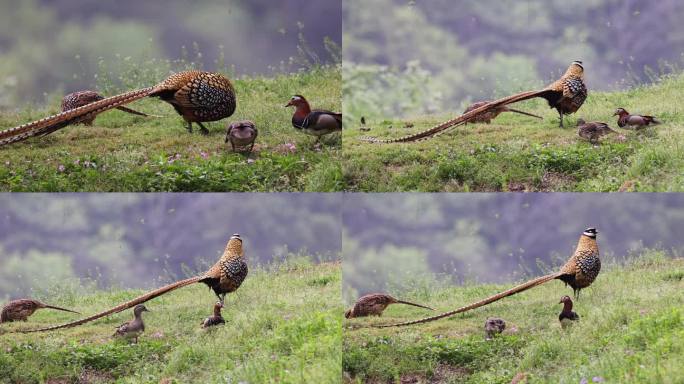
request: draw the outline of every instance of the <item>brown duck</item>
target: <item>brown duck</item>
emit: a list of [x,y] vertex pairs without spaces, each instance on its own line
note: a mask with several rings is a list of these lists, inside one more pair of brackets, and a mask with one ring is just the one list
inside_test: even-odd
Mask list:
[[634,129],[638,130],[646,126],[653,124],[653,125],[660,124],[660,122],[656,120],[656,117],[647,115],[633,115],[623,108],[618,108],[615,112],[613,116],[618,116],[618,127],[626,129]]
[[400,303],[427,309],[434,310],[433,308],[410,302],[397,299],[389,295],[380,293],[376,293],[374,294],[367,294],[358,299],[354,306],[345,312],[345,317],[350,318],[363,317],[372,315],[377,316],[381,316],[383,311],[391,304]]
[[122,324],[117,328],[115,332],[114,337],[121,337],[127,339],[133,339],[136,344],[138,341],[138,337],[145,331],[145,326],[142,317],[142,312],[150,312],[144,305],[137,305],[134,309],[134,319],[129,321]]
[[206,318],[202,323],[202,328],[206,328],[226,323],[221,314],[221,309],[223,308],[223,304],[219,301],[215,303],[213,310],[213,315]]
[[505,330],[506,324],[504,320],[500,318],[488,318],[485,323],[485,340],[492,340],[495,335],[500,334]]
[[593,144],[597,144],[600,137],[613,133],[618,133],[611,129],[606,123],[600,122],[586,122],[581,118],[577,120],[578,131],[578,135]]
[[312,110],[307,100],[301,95],[294,95],[284,107],[295,106],[295,111],[292,118],[292,123],[293,127],[306,133],[317,137],[317,143],[322,136],[338,131],[342,131],[342,114],[325,110],[316,109]]
[[576,312],[572,311],[573,305],[572,299],[568,295],[563,296],[559,302],[559,304],[564,304],[563,309],[559,315],[559,320],[563,328],[564,328],[570,325],[575,321],[579,321],[579,316]]
[[248,153],[251,153],[258,134],[258,131],[253,121],[245,120],[244,121],[232,122],[226,129],[226,134],[225,143],[230,142],[233,151],[235,152],[237,148],[243,150],[249,147]]
[[2,312],[0,314],[0,323],[18,321],[26,321],[36,310],[46,308],[79,314],[77,312],[56,306],[45,304],[39,301],[31,299],[19,299],[11,301],[2,308]]

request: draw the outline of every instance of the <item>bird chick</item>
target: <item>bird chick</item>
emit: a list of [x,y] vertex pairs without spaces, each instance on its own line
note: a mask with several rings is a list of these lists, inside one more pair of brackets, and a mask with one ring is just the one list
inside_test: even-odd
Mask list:
[[11,301],[3,307],[0,313],[0,323],[18,321],[26,321],[36,310],[46,308],[79,314],[72,310],[46,304],[37,300],[29,299],[19,299]]
[[233,151],[235,152],[237,147],[244,151],[249,145],[248,153],[251,153],[258,134],[258,131],[253,121],[247,120],[240,121],[231,123],[227,126],[226,131],[225,143],[230,142]]
[[656,117],[647,115],[633,115],[623,108],[619,108],[615,111],[613,116],[618,116],[618,127],[626,129],[633,129],[638,130],[646,126],[653,124],[653,125],[660,124],[660,122],[656,120]]
[[581,138],[587,139],[590,143],[594,144],[598,144],[599,138],[608,134],[617,132],[613,130],[605,123],[601,122],[587,122],[581,118],[577,120],[578,134]]
[[487,318],[484,328],[485,328],[485,340],[492,340],[495,335],[500,334],[505,330],[506,324],[504,320],[500,318]]
[[559,302],[559,304],[564,304],[563,309],[559,315],[559,320],[563,329],[574,323],[574,321],[579,321],[579,316],[576,312],[572,311],[573,305],[572,299],[568,295],[563,296]]
[[135,306],[134,311],[134,319],[129,321],[122,324],[117,328],[115,332],[114,337],[121,337],[128,340],[133,340],[137,345],[138,337],[144,332],[145,326],[142,317],[142,312],[150,312],[144,305],[140,304]]
[[213,315],[206,318],[202,323],[202,328],[206,328],[226,323],[221,314],[221,309],[225,306],[219,301],[215,303],[213,311]]
[[345,317],[348,318],[363,317],[372,315],[377,316],[381,316],[383,311],[391,304],[400,303],[427,309],[434,310],[433,308],[397,299],[389,295],[380,293],[373,294],[367,294],[358,299],[354,306],[345,312]]

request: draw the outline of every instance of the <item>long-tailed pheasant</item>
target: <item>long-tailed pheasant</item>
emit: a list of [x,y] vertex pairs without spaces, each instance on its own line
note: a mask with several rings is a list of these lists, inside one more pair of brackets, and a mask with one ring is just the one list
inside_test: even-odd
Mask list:
[[[85,90],[68,94],[62,99],[61,106],[61,111],[64,112],[98,101],[105,99],[98,93],[91,90]],[[120,106],[115,109],[132,114],[147,117],[158,117],[160,116],[150,115],[122,106]],[[80,121],[80,123],[91,126],[96,117],[94,114],[93,116],[87,119]]]
[[372,137],[362,137],[361,140],[374,143],[393,143],[414,142],[430,138],[450,128],[464,124],[483,113],[510,104],[538,97],[546,99],[550,107],[558,111],[560,119],[560,126],[563,127],[563,115],[574,113],[583,105],[588,93],[584,80],[584,68],[581,61],[574,61],[560,78],[543,89],[519,93],[490,102],[474,109],[455,118],[423,131],[395,139],[379,139]]
[[29,299],[17,299],[10,302],[3,307],[0,313],[0,323],[18,321],[26,321],[36,310],[46,308],[79,314],[72,310],[71,310],[43,303],[37,300]]
[[578,297],[580,290],[591,285],[599,274],[601,268],[601,264],[599,256],[599,249],[596,240],[597,232],[595,228],[587,228],[581,235],[576,249],[574,253],[566,263],[562,266],[558,272],[536,278],[520,285],[477,302],[446,313],[435,316],[417,320],[387,325],[380,325],[377,327],[388,327],[409,325],[429,322],[478,308],[504,298],[540,285],[552,280],[557,279],[572,287],[576,297]]
[[[529,116],[534,117],[540,119],[544,119],[540,116],[536,115],[516,109],[510,108],[504,105],[499,107],[488,110],[472,118],[467,122],[476,123],[483,123],[490,124],[492,120],[496,118],[500,114],[504,112],[512,112]],[[479,101],[481,102],[476,102],[467,107],[463,114],[467,113],[477,108],[481,107],[492,101]]]
[[432,308],[418,304],[402,300],[399,300],[389,295],[380,293],[373,294],[367,294],[358,299],[354,306],[345,312],[345,317],[350,318],[363,317],[372,315],[377,316],[381,316],[383,311],[391,304],[400,303],[427,309],[434,310]]
[[201,275],[176,282],[150,292],[110,309],[77,321],[33,330],[19,330],[25,333],[47,331],[77,326],[125,310],[177,289],[196,283],[203,283],[210,287],[223,304],[226,294],[238,289],[248,274],[248,268],[245,261],[242,240],[239,234],[233,234],[228,242],[221,258],[208,271]]
[[132,102],[145,97],[158,97],[172,105],[177,112],[187,123],[187,130],[192,133],[192,124],[196,123],[200,126],[202,134],[208,134],[208,130],[203,126],[201,122],[217,121],[232,115],[236,107],[236,98],[233,86],[229,79],[222,74],[192,70],[174,74],[155,86],[132,91],[110,97],[36,121],[0,132],[0,146],[24,140],[34,136],[44,136],[69,125],[91,120],[100,113]]

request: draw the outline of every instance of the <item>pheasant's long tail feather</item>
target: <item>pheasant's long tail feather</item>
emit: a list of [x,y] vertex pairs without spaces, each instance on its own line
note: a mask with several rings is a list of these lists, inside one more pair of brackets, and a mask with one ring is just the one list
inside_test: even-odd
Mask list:
[[79,314],[81,313],[71,310],[60,307],[49,305],[45,305],[45,308],[48,308],[62,311],[74,313]]
[[29,123],[2,131],[0,131],[0,146],[9,144],[27,139],[34,136],[43,136],[60,129],[68,125],[82,121],[100,113],[148,96],[153,89],[152,87],[128,92],[107,98],[73,109]]
[[508,111],[525,115],[537,118],[543,120],[543,117],[530,113],[516,109],[510,108],[508,108]]
[[133,109],[122,106],[120,106],[115,108],[119,110],[127,113],[145,117],[149,117],[160,118],[163,116],[149,114],[137,111]]
[[143,303],[164,294],[176,289],[199,282],[202,277],[197,276],[174,283],[147,293],[134,299],[110,309],[80,320],[74,321],[69,323],[31,330],[18,330],[17,332],[27,333],[48,331],[77,326],[109,315],[114,314]]
[[510,289],[475,303],[462,307],[455,310],[438,315],[417,320],[387,325],[379,325],[375,327],[381,328],[410,325],[424,323],[436,320],[456,314],[465,312],[488,304],[501,299],[537,286],[559,277],[562,273],[558,272],[558,273],[551,274],[534,279]]
[[436,310],[430,307],[414,303],[406,301],[401,300],[397,300],[397,303],[399,303],[414,306],[431,310]]
[[532,91],[524,92],[499,99],[481,106],[450,120],[446,121],[426,130],[410,135],[394,139],[388,139],[384,140],[371,137],[362,137],[361,140],[374,143],[391,143],[412,142],[431,137],[449,128],[466,123],[474,117],[493,108],[533,98],[538,97],[549,90]]

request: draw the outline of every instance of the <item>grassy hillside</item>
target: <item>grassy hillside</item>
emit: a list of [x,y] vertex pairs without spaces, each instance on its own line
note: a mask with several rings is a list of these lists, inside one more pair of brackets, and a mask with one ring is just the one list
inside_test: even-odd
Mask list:
[[[386,310],[382,318],[356,319],[345,323],[343,351],[343,368],[347,383],[509,383],[517,374],[524,375],[528,383],[591,383],[595,382],[626,383],[680,383],[684,374],[682,359],[684,352],[684,259],[669,259],[659,252],[649,252],[623,266],[607,265],[591,287],[583,291],[574,309],[581,317],[580,322],[565,330],[560,327],[557,317],[562,308],[558,303],[561,297],[573,293],[560,282],[554,281],[461,315],[409,327],[378,329],[367,326],[421,318],[432,314],[420,309],[397,305]],[[480,285],[452,288],[408,298],[444,311],[453,309],[503,290],[511,285]],[[484,322],[489,317],[501,317],[507,322],[507,330],[490,341],[484,339]]]
[[[342,190],[341,168],[339,162],[341,143],[340,135],[328,137],[320,148],[313,148],[314,138],[295,130],[290,123],[293,109],[283,107],[293,94],[304,94],[314,107],[341,110],[339,68],[317,68],[306,72],[269,78],[251,78],[234,81],[239,104],[234,115],[221,121],[205,124],[210,131],[208,136],[200,135],[196,124],[192,135],[186,131],[184,122],[170,105],[155,99],[141,100],[128,106],[141,111],[166,116],[162,118],[145,118],[114,110],[100,115],[92,126],[71,126],[51,135],[0,148],[0,190],[11,191],[321,191]],[[233,153],[229,144],[224,144],[225,128],[229,121],[252,119],[259,130],[255,151],[249,160],[242,154]],[[0,127],[9,128],[58,112],[58,99],[47,109],[28,109],[16,114],[0,113]],[[146,86],[162,80],[157,78],[146,82]]]
[[[543,116],[543,121],[513,113],[504,113],[490,124],[471,124],[455,128],[435,138],[412,144],[372,144],[359,141],[358,137],[370,135],[381,138],[396,138],[424,130],[461,113],[460,107],[439,116],[419,116],[402,121],[391,120],[366,122],[373,129],[369,132],[361,132],[355,127],[348,126],[344,133],[343,172],[348,189],[356,191],[646,191],[684,191],[684,117],[681,106],[684,101],[684,75],[665,77],[655,85],[614,93],[592,92],[579,112],[566,120],[566,129],[559,128],[557,113],[549,108],[544,100],[534,100],[516,104],[516,108]],[[623,107],[633,113],[656,115],[665,123],[638,133],[618,129],[621,135],[604,138],[602,145],[595,147],[577,136],[576,119],[580,117],[588,121],[604,121],[616,129],[618,120],[611,115],[617,107]],[[405,127],[409,121],[414,127]]]
[[[116,326],[132,317],[130,310],[78,327],[45,334],[16,334],[7,332],[16,329],[54,324],[73,319],[73,315],[47,310],[38,311],[26,324],[0,324],[0,383],[102,383],[115,381],[121,383],[273,383],[338,383],[341,375],[340,362],[341,329],[340,312],[340,264],[311,265],[305,262],[285,265],[270,272],[252,271],[240,289],[227,297],[223,314],[227,324],[208,331],[200,329],[200,322],[210,314],[216,298],[203,284],[186,287],[146,303],[151,312],[145,313],[146,331],[137,345],[110,338]],[[142,291],[118,291],[114,290],[79,296],[65,290],[40,299],[76,309],[84,314],[91,314],[136,296]]]

